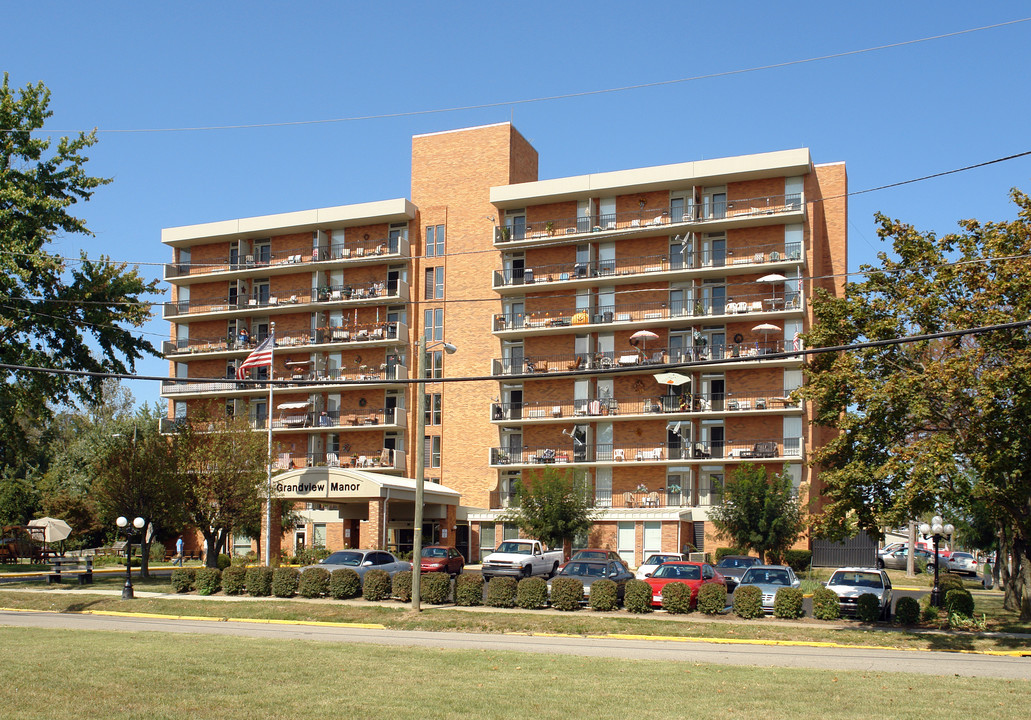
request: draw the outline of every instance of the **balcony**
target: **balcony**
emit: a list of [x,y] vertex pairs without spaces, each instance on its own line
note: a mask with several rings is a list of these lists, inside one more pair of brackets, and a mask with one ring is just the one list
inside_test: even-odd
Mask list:
[[[355,325],[329,326],[314,331],[298,332],[291,335],[284,335],[277,338],[276,347],[284,349],[305,346],[313,351],[328,349],[320,346],[331,345],[337,350],[360,345],[364,347],[407,345],[409,336],[408,327],[405,323],[388,322]],[[242,342],[237,338],[180,339],[175,341],[162,341],[162,352],[167,359],[185,355],[197,359],[206,359],[223,355],[246,356],[264,337],[260,337]]]
[[675,217],[669,207],[654,208],[588,217],[567,217],[546,219],[528,223],[521,227],[514,226],[494,227],[494,246],[508,248],[581,242],[588,238],[599,241],[609,237],[643,236],[698,231],[712,232],[729,227],[743,227],[774,223],[800,222],[804,219],[805,205],[803,194],[795,193],[699,204],[689,207],[687,211]]
[[361,286],[324,286],[311,289],[310,294],[294,294],[287,296],[270,295],[266,297],[244,297],[209,300],[185,300],[164,303],[163,319],[179,322],[225,316],[286,314],[311,309],[303,306],[313,305],[322,310],[406,303],[409,299],[409,287],[406,281],[397,280],[388,282],[376,282]]
[[371,450],[364,452],[338,452],[310,453],[306,455],[292,455],[288,453],[281,454],[273,462],[274,469],[282,470],[299,469],[310,467],[334,467],[364,469],[389,473],[406,471],[406,457],[405,452],[385,448],[375,451]]
[[599,284],[625,284],[649,280],[678,280],[696,276],[745,274],[767,269],[801,263],[802,249],[799,243],[780,243],[733,248],[728,251],[685,251],[682,257],[671,257],[667,254],[613,260],[536,265],[516,273],[510,270],[495,270],[493,278],[493,289],[501,294],[520,294],[544,286],[567,284],[574,286]]
[[403,408],[396,407],[372,410],[364,408],[317,412],[295,408],[283,408],[272,421],[272,430],[302,430],[306,432],[368,430],[392,430],[407,428],[407,414]]
[[[351,372],[335,371],[331,373],[314,372],[294,373],[289,378],[279,377],[274,379],[284,381],[276,384],[275,391],[295,391],[302,389],[310,393],[354,390],[359,382],[361,388],[376,387],[387,387],[408,379],[408,371],[405,366],[382,363],[378,366],[362,366]],[[234,380],[207,380],[199,381],[170,379],[162,381],[161,395],[167,397],[206,396],[224,396],[241,397],[268,394],[268,384],[261,382],[238,382]]]
[[491,422],[501,425],[529,423],[540,424],[550,422],[602,417],[639,420],[659,415],[700,415],[709,416],[760,413],[801,412],[801,405],[788,395],[734,393],[724,394],[700,394],[640,396],[625,399],[611,398],[586,399],[557,404],[544,402],[507,403],[503,402],[491,403]]
[[802,458],[802,438],[785,438],[781,440],[767,440],[744,442],[689,442],[676,446],[667,446],[665,442],[648,445],[598,444],[568,445],[564,448],[546,447],[516,449],[496,447],[490,450],[490,466],[498,468],[527,467],[533,468],[543,465],[620,465],[633,466],[645,464],[677,464],[733,460],[770,460],[780,458]]
[[607,306],[600,306],[594,311],[572,307],[541,312],[519,313],[512,312],[495,314],[493,320],[494,334],[500,337],[569,333],[573,327],[578,334],[590,330],[643,329],[653,327],[678,327],[696,324],[700,321],[711,324],[717,321],[734,322],[744,316],[751,319],[781,317],[799,315],[805,306],[801,293],[786,296],[772,296],[768,293],[756,294],[736,294],[724,300],[700,300],[692,302],[675,302],[623,303]]
[[[722,503],[722,486],[703,482],[699,489],[698,504],[695,503],[693,489],[689,487],[683,489],[675,487],[659,488],[655,490],[614,491],[595,488],[591,496],[593,507],[600,509],[645,509],[683,508],[714,505]],[[489,497],[490,509],[502,509],[514,506],[516,499],[516,491],[491,491]]]
[[273,254],[268,260],[256,259],[252,256],[245,256],[242,262],[239,258],[224,256],[205,263],[169,263],[165,265],[164,280],[177,285],[185,285],[197,282],[207,282],[215,279],[226,280],[258,276],[285,275],[307,270],[325,271],[342,268],[376,264],[410,258],[410,247],[407,237],[355,242],[347,242],[343,248],[287,251]]

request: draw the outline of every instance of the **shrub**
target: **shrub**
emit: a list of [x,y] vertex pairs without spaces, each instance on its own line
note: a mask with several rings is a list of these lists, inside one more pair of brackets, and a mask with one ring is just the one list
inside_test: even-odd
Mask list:
[[746,619],[752,619],[762,617],[764,613],[762,606],[762,593],[759,587],[752,585],[743,585],[736,588],[734,593],[733,606],[734,613],[740,617]]
[[[412,571],[399,571],[392,577],[392,588],[393,596],[403,603],[407,603],[411,602],[413,589],[412,584]],[[422,575],[421,582],[425,582],[425,575]]]
[[256,597],[266,597],[271,595],[271,589],[274,570],[268,567],[253,567],[246,570],[245,583],[249,595]]
[[516,579],[511,577],[496,576],[491,578],[487,586],[487,605],[491,607],[506,608],[511,608],[515,606],[515,600],[517,588],[517,584]]
[[228,554],[219,554],[216,560],[216,567],[221,571],[231,566],[232,564],[232,558]]
[[784,587],[777,590],[774,600],[774,616],[778,618],[787,619],[795,619],[804,617],[803,598],[803,594],[800,589],[791,587]]
[[591,586],[589,601],[590,609],[598,611],[611,611],[618,608],[618,589],[617,585],[614,581],[604,578],[595,581]]
[[810,579],[804,579],[800,581],[799,590],[805,595],[812,595],[820,588],[824,586],[818,581]]
[[483,589],[484,583],[481,575],[463,573],[456,578],[455,589],[455,604],[461,606],[479,606],[483,604]]
[[524,578],[518,582],[516,596],[516,605],[523,609],[539,609],[545,607],[548,601],[548,589],[546,581],[540,577]]
[[829,621],[840,619],[840,601],[838,595],[832,590],[821,585],[813,593],[812,601],[813,611],[813,617],[819,620]]
[[216,568],[210,568],[205,567],[196,569],[195,582],[195,587],[199,595],[210,595],[218,592],[221,588],[221,571]]
[[943,609],[950,615],[957,614],[968,618],[973,617],[974,611],[974,600],[970,592],[965,589],[950,589],[945,595]]
[[649,613],[653,611],[651,603],[652,599],[652,593],[650,585],[642,580],[633,579],[626,582],[624,594],[624,606],[627,611],[633,613]]
[[152,542],[149,547],[149,562],[152,564],[164,562],[166,551],[164,544],[159,542]]
[[232,566],[222,571],[222,582],[223,592],[227,595],[241,595],[244,591],[246,586],[245,581],[247,571],[245,567],[239,566]]
[[685,614],[691,611],[691,600],[692,592],[690,587],[686,583],[678,582],[671,582],[662,587],[662,608],[667,612],[671,614]]
[[[939,573],[939,589],[943,597],[951,590],[965,590],[965,587],[958,575],[949,573]],[[929,585],[933,588],[933,570],[929,580]]]
[[287,567],[282,567],[274,569],[271,586],[271,591],[274,596],[280,598],[292,598],[297,592],[300,572],[295,568]]
[[717,615],[722,613],[726,607],[727,595],[727,591],[725,585],[714,583],[705,583],[699,590],[696,601],[696,608],[704,614],[711,615]]
[[933,605],[930,604],[930,595],[925,595],[920,600],[920,604],[921,610],[920,617],[923,622],[934,622],[938,620],[939,616],[939,609]]
[[918,621],[920,617],[920,606],[918,601],[914,598],[907,596],[898,599],[895,609],[895,623],[902,625],[915,625]]
[[298,594],[306,598],[319,598],[324,596],[328,593],[330,573],[326,569],[315,567],[305,569],[300,575],[298,587]]
[[878,620],[881,612],[880,600],[874,593],[864,593],[858,597],[856,607],[856,614],[858,619],[863,622],[874,622]]
[[330,552],[325,547],[315,547],[311,548],[304,548],[300,550],[293,556],[289,560],[289,564],[304,565],[310,565],[315,564],[329,556]]
[[812,559],[812,552],[809,550],[789,550],[784,553],[785,564],[789,565],[796,573],[800,573],[804,572],[810,567]]
[[552,581],[551,592],[551,603],[554,608],[563,611],[578,610],[583,599],[583,582],[573,577],[557,577]]
[[439,572],[421,574],[420,589],[421,601],[438,605],[448,603],[451,593],[451,578],[447,573]]
[[177,593],[186,593],[190,591],[194,588],[195,574],[196,570],[193,568],[180,568],[178,567],[172,570],[171,579],[171,586],[173,591]]
[[329,591],[330,595],[335,599],[348,599],[356,597],[361,593],[361,582],[357,572],[349,568],[341,568],[333,571],[330,576]]
[[726,547],[716,548],[715,555],[715,562],[718,564],[722,558],[728,555],[748,555],[749,551],[744,548]]
[[364,599],[368,601],[378,601],[389,599],[392,588],[390,575],[385,571],[377,569],[372,569],[365,573],[362,584],[362,594]]

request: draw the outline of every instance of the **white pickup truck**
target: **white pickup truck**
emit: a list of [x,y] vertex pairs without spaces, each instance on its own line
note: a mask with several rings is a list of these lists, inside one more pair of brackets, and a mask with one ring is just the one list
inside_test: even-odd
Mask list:
[[521,539],[504,541],[496,549],[483,560],[481,573],[485,582],[496,576],[528,577],[536,575],[542,575],[549,578],[555,574],[563,561],[563,554],[561,550],[549,551],[538,540]]

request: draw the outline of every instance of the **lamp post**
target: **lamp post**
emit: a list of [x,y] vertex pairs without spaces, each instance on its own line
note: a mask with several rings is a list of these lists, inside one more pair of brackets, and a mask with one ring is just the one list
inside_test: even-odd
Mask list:
[[142,517],[136,517],[130,522],[125,516],[119,516],[116,521],[117,526],[125,532],[126,538],[126,581],[122,593],[122,599],[134,599],[134,592],[131,580],[131,564],[132,546],[131,539],[133,534],[143,528],[146,522]]
[[424,506],[424,474],[425,452],[424,438],[425,428],[425,404],[426,400],[425,381],[425,356],[428,350],[441,345],[447,354],[456,353],[457,347],[444,341],[436,341],[427,345],[424,333],[419,340],[417,348],[417,363],[415,405],[415,498],[412,568],[412,610],[421,611],[421,568],[422,530]]
[[943,524],[943,519],[936,515],[932,519],[930,524],[924,522],[920,527],[920,531],[925,539],[933,536],[934,550],[934,582],[930,597],[930,604],[935,607],[941,607],[941,598],[939,584],[939,543],[942,535],[951,537],[955,527],[951,524]]

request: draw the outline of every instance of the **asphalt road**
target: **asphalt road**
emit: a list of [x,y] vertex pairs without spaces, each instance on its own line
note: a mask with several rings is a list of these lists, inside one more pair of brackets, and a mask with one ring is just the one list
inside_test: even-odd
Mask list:
[[606,657],[766,667],[793,667],[847,671],[890,672],[1031,680],[1031,658],[953,653],[852,648],[723,644],[707,642],[622,639],[609,639],[407,631],[302,625],[267,624],[258,622],[220,622],[57,613],[0,611],[0,625],[9,626],[133,632],[143,631],[241,636],[275,639],[304,639],[321,642],[362,643],[395,646],[417,646],[447,649],[498,650],[539,653],[556,653],[589,657]]

